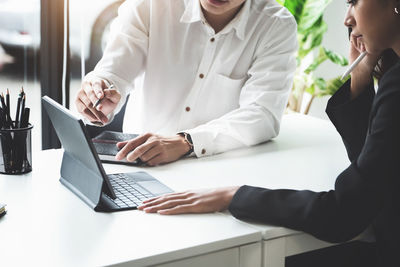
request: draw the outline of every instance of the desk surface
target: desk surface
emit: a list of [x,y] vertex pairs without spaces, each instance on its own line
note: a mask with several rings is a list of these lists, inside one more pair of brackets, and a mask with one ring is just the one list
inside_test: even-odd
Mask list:
[[[308,116],[296,114],[284,115],[279,136],[271,141],[254,147],[232,151],[210,157],[195,159],[184,159],[169,165],[160,166],[155,168],[143,168],[148,172],[176,191],[245,184],[273,189],[286,188],[290,189],[322,191],[333,189],[336,177],[350,164],[341,138],[330,121],[318,119]],[[287,228],[251,223],[251,225],[262,231],[264,239],[275,238],[284,235],[294,234],[299,232]],[[115,165],[107,165],[105,170],[109,173],[115,173],[123,171],[132,171],[131,167],[123,167]]]
[[258,242],[261,238],[260,232],[240,222],[218,213],[200,215],[162,216],[155,214],[146,214],[138,210],[110,213],[98,213],[92,210],[58,181],[62,152],[53,150],[40,153],[40,157],[34,161],[34,170],[31,174],[20,176],[0,176],[0,197],[7,205],[8,213],[0,221],[0,247],[2,263],[9,263],[13,265],[28,266],[37,264],[43,266],[94,266],[114,264],[124,262],[134,262],[136,266],[161,263],[254,242]]
[[[34,153],[32,173],[20,176],[10,176],[0,175],[0,201],[7,203],[8,214],[0,220],[0,249],[4,262],[16,265],[83,265],[105,265],[126,262],[132,262],[139,266],[160,263],[260,241],[262,236],[266,239],[297,233],[287,228],[255,224],[250,225],[235,219],[226,213],[195,215],[164,216],[136,211],[130,211],[110,213],[96,213],[61,184],[58,180],[62,153],[61,149]],[[153,168],[141,168],[119,165],[105,164],[106,173],[146,171],[176,191],[230,185],[239,185],[246,184],[271,188],[283,188],[325,190],[333,188],[335,178],[346,166],[348,162],[342,142],[332,125],[328,122],[299,115],[286,115],[283,120],[280,135],[274,140],[252,148],[238,150],[211,157],[196,159],[186,159],[170,164]]]

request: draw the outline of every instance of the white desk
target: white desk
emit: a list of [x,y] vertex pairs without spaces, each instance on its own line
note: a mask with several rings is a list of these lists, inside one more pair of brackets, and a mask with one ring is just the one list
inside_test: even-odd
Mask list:
[[[33,173],[22,176],[10,176],[0,175],[0,201],[7,203],[8,214],[0,220],[0,250],[2,261],[8,265],[63,265],[67,266],[108,265],[116,264],[138,266],[156,265],[165,266],[262,266],[283,266],[284,257],[328,245],[314,239],[308,235],[280,227],[244,223],[235,219],[227,213],[222,213],[199,215],[163,216],[133,211],[110,213],[96,213],[58,182],[62,150],[52,150],[34,155]],[[333,188],[335,178],[348,163],[344,148],[339,136],[329,122],[298,115],[286,115],[283,121],[280,136],[273,141],[251,148],[234,151],[211,157],[198,159],[187,159],[174,163],[154,168],[140,168],[117,165],[105,165],[107,173],[144,170],[151,174],[176,191],[199,188],[246,184],[271,188],[286,188],[320,190],[328,190]]]
[[[188,215],[167,217],[135,211],[108,213],[97,213],[91,209],[58,181],[62,152],[53,150],[40,153],[33,164],[34,171],[30,174],[21,176],[0,176],[0,197],[7,205],[8,213],[0,221],[0,250],[2,265],[31,266],[96,266],[122,263],[137,266],[145,266],[169,262],[191,257],[191,265],[200,259],[212,261],[210,266],[247,266],[244,262],[240,264],[239,255],[244,260],[252,255],[248,256],[246,245],[258,242],[259,252],[255,259],[260,262],[261,249],[259,242],[261,238],[260,232],[240,222],[218,213],[198,216]],[[179,266],[179,262],[172,265]],[[253,250],[248,251],[254,254]]]
[[[306,116],[296,115],[287,115],[282,125],[281,133],[275,140],[277,148],[269,155],[272,164],[268,165],[269,172],[263,176],[281,177],[275,179],[267,178],[263,180],[260,179],[255,185],[269,188],[307,189],[318,191],[327,191],[334,188],[334,183],[336,178],[350,163],[343,143],[340,136],[331,122]],[[281,227],[273,227],[255,223],[250,224],[261,231],[263,236],[263,258],[262,262],[264,267],[283,267],[286,257],[334,245],[334,244],[319,240],[308,234]],[[356,239],[369,239],[367,231],[365,235],[361,235]],[[274,155],[283,161],[281,164],[273,159]]]
[[[318,191],[333,189],[336,177],[350,164],[340,136],[335,129],[331,122],[302,115],[292,114],[285,116],[282,122],[280,135],[275,139],[265,144],[248,149],[243,149],[205,158],[184,160],[174,163],[172,167],[167,165],[155,168],[146,168],[148,172],[176,190],[246,184],[274,189],[285,188],[302,190],[307,189]],[[333,245],[333,244],[321,241],[307,234],[282,227],[271,226],[254,223],[248,223],[262,232],[263,240],[262,244],[263,250],[263,266],[279,267],[284,265],[285,257]],[[109,172],[118,171],[118,167],[109,167]],[[229,216],[228,212],[224,213]]]

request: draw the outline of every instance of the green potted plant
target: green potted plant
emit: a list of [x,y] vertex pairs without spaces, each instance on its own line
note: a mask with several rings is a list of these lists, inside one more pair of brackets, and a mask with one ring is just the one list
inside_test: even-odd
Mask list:
[[288,106],[288,110],[296,112],[300,112],[305,92],[310,94],[311,98],[306,107],[304,113],[307,114],[314,98],[334,94],[343,83],[339,77],[327,81],[321,77],[315,77],[314,72],[322,63],[328,60],[335,64],[345,66],[349,64],[346,58],[332,51],[327,49],[321,45],[323,37],[327,30],[327,25],[323,18],[323,13],[332,0],[276,0],[282,5],[288,9],[293,15],[298,25],[298,29],[297,34],[299,46],[297,57],[297,69],[295,74],[293,87],[289,99]]

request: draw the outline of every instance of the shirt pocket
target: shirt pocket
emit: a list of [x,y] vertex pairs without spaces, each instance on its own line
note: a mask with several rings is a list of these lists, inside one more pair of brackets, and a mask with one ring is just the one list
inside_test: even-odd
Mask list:
[[216,83],[226,88],[230,88],[233,90],[238,89],[240,90],[247,78],[247,76],[240,78],[232,78],[228,76],[222,74],[216,73],[215,76]]
[[217,112],[216,116],[221,116],[239,107],[239,102],[241,90],[244,84],[248,77],[236,78],[231,78],[225,75],[216,73],[212,80],[212,90],[213,98],[212,96],[213,101],[209,102],[210,107]]

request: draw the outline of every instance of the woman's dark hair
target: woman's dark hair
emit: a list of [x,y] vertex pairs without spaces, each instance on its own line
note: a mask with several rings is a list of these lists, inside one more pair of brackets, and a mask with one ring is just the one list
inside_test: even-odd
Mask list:
[[376,66],[374,70],[373,75],[377,80],[381,79],[384,74],[393,66],[398,62],[399,58],[395,52],[391,49],[386,49],[383,53]]

